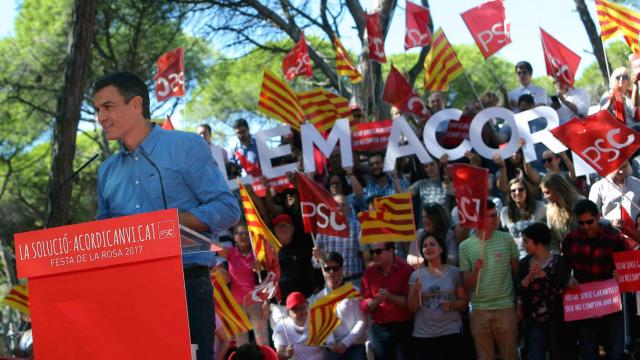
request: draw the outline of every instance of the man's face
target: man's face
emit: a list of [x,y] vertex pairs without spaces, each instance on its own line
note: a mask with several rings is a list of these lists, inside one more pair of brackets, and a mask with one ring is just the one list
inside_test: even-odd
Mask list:
[[274,228],[275,235],[283,246],[286,245],[290,243],[293,237],[294,232],[294,228],[292,224],[288,223],[281,223]]
[[445,103],[444,99],[441,94],[432,94],[429,98],[429,104],[431,108],[433,113],[435,113],[445,108]]
[[621,167],[610,175],[609,175],[614,182],[619,183],[623,183],[626,179],[632,173],[632,169],[628,161],[625,161]]
[[588,212],[582,214],[578,216],[578,224],[588,238],[594,238],[598,235],[600,228],[599,220],[600,216],[599,214],[595,216]]
[[325,279],[329,288],[334,289],[338,288],[341,285],[343,276],[343,271],[342,267],[336,262],[328,260],[324,263],[322,267],[322,272]]
[[371,170],[371,172],[374,177],[378,177],[382,175],[383,175],[383,160],[381,156],[373,155],[375,156],[370,157],[369,162],[369,166]]
[[211,135],[208,130],[204,127],[198,127],[197,130],[197,134],[201,136],[208,144],[211,144]]
[[333,197],[336,202],[339,206],[341,211],[344,216],[348,216],[350,212],[350,205],[347,199],[344,195],[340,194]]
[[245,143],[247,143],[249,140],[249,129],[243,126],[237,127],[239,128],[234,129],[236,135],[240,142]]
[[487,231],[492,231],[498,228],[500,224],[500,221],[497,210],[495,208],[493,209],[488,209],[485,218],[485,223],[484,230]]
[[115,86],[110,85],[99,90],[94,96],[94,106],[96,113],[96,118],[102,127],[106,137],[109,140],[122,140],[129,134],[136,124],[136,120],[143,118],[142,113],[142,100],[138,95],[128,101],[128,104]]
[[373,264],[380,266],[384,266],[393,263],[393,249],[386,249],[384,245],[380,243],[378,244],[374,244],[369,251]]
[[516,74],[518,77],[520,83],[524,86],[528,85],[530,83],[532,74],[526,69],[521,67],[520,67],[516,69]]

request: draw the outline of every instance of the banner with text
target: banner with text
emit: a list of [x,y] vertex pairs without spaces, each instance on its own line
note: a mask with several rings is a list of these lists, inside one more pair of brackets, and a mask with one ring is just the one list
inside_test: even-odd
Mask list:
[[384,120],[366,123],[360,123],[356,125],[356,130],[352,132],[352,150],[357,152],[378,151],[384,151],[387,147],[392,125],[392,120]]
[[573,289],[566,289],[563,296],[564,314],[565,321],[572,321],[598,317],[620,311],[622,308],[620,292],[617,284],[615,280],[610,280],[581,284]]
[[623,252],[613,253],[614,262],[618,278],[618,282],[621,292],[629,292],[640,291],[640,251],[627,251]]

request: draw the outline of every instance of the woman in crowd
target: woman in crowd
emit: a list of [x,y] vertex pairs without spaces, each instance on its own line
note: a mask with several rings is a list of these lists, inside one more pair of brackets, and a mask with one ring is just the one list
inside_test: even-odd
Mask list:
[[407,305],[409,311],[416,312],[414,320],[413,336],[415,340],[416,359],[460,359],[460,347],[462,340],[462,322],[461,313],[467,309],[468,300],[459,269],[446,263],[447,256],[444,240],[433,233],[425,233],[420,242],[421,255],[427,267],[416,270],[409,279],[409,293]]
[[450,182],[448,183],[443,183],[442,169],[439,161],[433,159],[433,161],[424,165],[424,168],[427,178],[419,180],[409,187],[409,190],[414,196],[419,195],[422,206],[432,203],[436,203],[444,205],[447,209],[447,212],[451,210],[450,195],[453,195]]
[[[566,181],[571,184],[575,184],[576,178],[575,171],[573,163],[565,152],[562,152],[558,155],[548,149],[543,152],[542,162],[544,167],[547,172],[546,174],[558,173],[564,176]],[[568,171],[564,171],[561,167],[561,162],[563,162]]]
[[517,314],[524,324],[527,354],[527,360],[544,360],[547,352],[549,352],[549,359],[554,360],[564,359],[561,353],[561,340],[563,335],[561,329],[563,325],[562,292],[569,279],[569,273],[559,254],[551,254],[547,247],[551,237],[550,229],[542,223],[535,223],[523,230],[523,235],[527,256],[520,261],[519,266],[517,289]]
[[309,360],[325,360],[327,355],[326,349],[318,346],[309,346],[305,345],[308,337],[308,328],[307,324],[308,310],[308,304],[303,294],[299,292],[291,292],[286,299],[286,307],[289,316],[278,321],[273,333],[272,339],[278,355],[279,359],[292,359],[290,358]]
[[[359,305],[359,299],[342,299],[336,306],[336,315],[341,321],[339,325],[329,337],[327,343],[331,345],[328,359],[335,360],[366,360],[365,344],[368,325],[367,320]],[[328,295],[345,284],[343,277],[343,258],[338,252],[330,252],[323,257],[322,271],[325,281],[326,287],[308,300],[312,304]]]
[[420,250],[417,245],[420,241],[425,233],[434,233],[440,238],[445,239],[447,257],[445,261],[446,264],[457,265],[458,261],[458,243],[456,240],[454,230],[450,225],[449,215],[443,206],[437,203],[430,203],[422,207],[422,216],[423,228],[418,230],[416,241],[409,244],[409,254],[406,261],[415,268],[421,267],[423,263],[423,257],[420,256]]
[[[268,309],[267,304],[252,304],[247,306],[245,300],[247,296],[257,286],[254,271],[256,264],[254,256],[252,252],[249,234],[246,225],[240,224],[235,227],[233,232],[234,236],[235,247],[227,248],[219,252],[219,255],[226,258],[228,265],[228,273],[231,280],[230,286],[230,290],[235,299],[247,314],[252,323],[256,342],[260,345],[268,345],[269,343],[267,324],[267,313]],[[248,333],[244,333],[236,336],[236,342],[239,346],[249,342]]]
[[503,227],[507,228],[509,232],[513,237],[518,245],[521,257],[524,257],[526,254],[522,239],[522,232],[526,227],[535,222],[545,221],[546,213],[545,203],[535,200],[528,192],[524,181],[520,178],[514,178],[509,183],[509,192],[507,196],[507,206],[502,209],[500,213],[501,222]]
[[[499,190],[506,194],[508,193],[509,189],[508,187],[509,181],[515,178],[522,178],[528,190],[530,195],[536,198],[540,198],[540,193],[536,186],[540,182],[540,177],[537,171],[528,163],[524,161],[524,157],[522,153],[522,149],[518,149],[513,155],[506,160],[503,159],[496,153],[493,158],[494,163],[500,168],[497,174],[497,186]],[[521,138],[521,146],[524,145]]]
[[576,218],[573,212],[573,207],[577,201],[583,198],[564,178],[561,174],[556,173],[545,175],[541,181],[540,187],[545,199],[548,203],[546,209],[546,214],[547,224],[551,231],[551,241],[549,245],[551,251],[555,253],[559,253],[561,243],[570,230],[577,226]]
[[618,67],[611,72],[610,83],[610,89],[603,94],[600,100],[600,105],[607,108],[617,120],[627,125],[633,125],[635,122],[636,111],[638,104],[638,91],[636,79],[631,79],[627,70],[625,67]]

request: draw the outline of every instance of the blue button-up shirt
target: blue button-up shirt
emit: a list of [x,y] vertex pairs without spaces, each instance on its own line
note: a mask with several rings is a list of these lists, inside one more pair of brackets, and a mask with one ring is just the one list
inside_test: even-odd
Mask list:
[[[105,161],[99,169],[98,184],[98,200],[99,210],[97,218],[102,219],[154,211],[164,209],[163,190],[167,208],[176,208],[180,211],[188,211],[203,223],[208,225],[211,233],[215,234],[219,231],[233,226],[239,219],[240,209],[226,182],[217,166],[205,141],[197,135],[179,131],[166,131],[154,125],[151,131],[140,145],[135,150],[129,151],[121,144],[121,150]],[[184,264],[212,265],[213,253],[208,253],[186,254],[183,258]],[[162,187],[158,171],[161,175]]]

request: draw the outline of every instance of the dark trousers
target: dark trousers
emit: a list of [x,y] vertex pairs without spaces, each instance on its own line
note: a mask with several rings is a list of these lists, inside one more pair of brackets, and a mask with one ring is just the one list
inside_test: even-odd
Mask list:
[[213,360],[214,356],[213,345],[215,326],[214,304],[213,297],[213,288],[209,276],[200,276],[191,278],[185,277],[185,284],[189,324],[192,349],[194,344],[198,346],[196,352],[198,360]]
[[415,360],[435,360],[448,359],[455,360],[462,359],[462,343],[463,339],[462,334],[452,334],[443,336],[428,338],[414,338],[414,351],[416,355]]
[[329,352],[327,359],[330,360],[366,360],[366,350],[364,344],[357,344],[349,347],[347,349],[343,354],[338,354],[334,352]]
[[601,317],[576,321],[574,323],[578,339],[578,345],[581,360],[593,360],[598,359],[598,349],[599,340],[602,339],[607,353],[607,359],[612,360],[622,360],[624,353],[624,321],[622,312],[618,312]]
[[393,322],[382,324],[372,324],[370,330],[370,340],[373,353],[376,360],[405,360],[414,359],[412,332],[413,330],[413,320],[399,322]]
[[525,327],[525,337],[527,353],[527,360],[546,360],[546,353],[549,352],[549,360],[559,360],[564,359],[561,350],[561,333],[562,323],[554,319],[549,319],[546,323],[541,323],[531,319],[530,318]]

